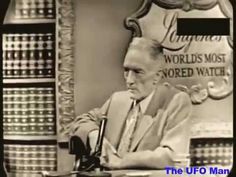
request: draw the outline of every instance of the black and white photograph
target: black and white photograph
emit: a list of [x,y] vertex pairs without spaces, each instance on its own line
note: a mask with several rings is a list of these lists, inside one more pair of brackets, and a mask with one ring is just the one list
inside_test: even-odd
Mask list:
[[1,17],[2,27],[1,33],[2,91],[3,167],[5,176],[10,177],[175,177],[226,177],[232,173],[233,161],[233,82],[234,34],[234,0],[65,0],[5,0],[0,3],[2,7]]

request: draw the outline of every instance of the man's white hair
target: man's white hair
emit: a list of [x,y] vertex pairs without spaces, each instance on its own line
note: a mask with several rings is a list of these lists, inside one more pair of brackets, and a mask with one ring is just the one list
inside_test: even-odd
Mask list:
[[163,55],[163,48],[157,40],[150,39],[142,37],[134,37],[132,41],[129,46],[129,49],[135,48],[133,49],[141,50],[141,51],[143,50],[148,52],[153,60],[163,59],[164,58],[159,56],[159,55]]

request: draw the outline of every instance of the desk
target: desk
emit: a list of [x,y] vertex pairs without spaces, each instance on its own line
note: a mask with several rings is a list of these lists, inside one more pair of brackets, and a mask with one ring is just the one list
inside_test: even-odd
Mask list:
[[[152,174],[148,177],[220,177],[222,176],[217,176],[213,174],[203,174],[205,175],[200,174],[190,175],[184,174],[180,175],[174,174],[168,174],[167,175],[166,170],[144,170],[149,172]],[[111,171],[112,175],[112,177],[126,177],[126,175],[125,174],[129,172],[135,171],[136,172],[141,170],[122,170],[120,171]],[[224,177],[228,176],[226,175],[224,175]]]
[[[174,174],[166,174],[166,170],[144,170],[149,172],[152,174],[148,177],[225,177],[228,175],[223,175],[205,174],[196,174],[190,175],[184,174],[180,175]],[[112,177],[126,177],[125,174],[129,172],[134,172],[141,171],[143,170],[118,170],[114,171],[107,171],[112,174]],[[23,174],[21,173],[15,174],[12,173],[7,176],[9,177],[43,177],[39,174]],[[69,176],[64,176],[67,177],[76,177],[76,175],[71,175]]]

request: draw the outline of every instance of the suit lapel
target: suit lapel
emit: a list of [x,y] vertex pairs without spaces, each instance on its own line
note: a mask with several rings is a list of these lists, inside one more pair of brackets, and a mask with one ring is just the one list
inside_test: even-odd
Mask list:
[[152,117],[148,115],[144,115],[141,119],[140,122],[139,126],[138,126],[134,136],[133,140],[131,144],[130,151],[133,151],[134,149],[143,137],[146,132],[151,126],[153,123],[153,119]]
[[133,151],[141,140],[149,128],[150,128],[154,121],[154,117],[156,116],[158,109],[162,107],[163,101],[164,100],[161,100],[164,89],[164,87],[160,85],[156,87],[156,89],[154,94],[151,100],[143,117],[142,116],[139,125],[136,130],[135,134],[134,135],[133,142],[132,140],[130,151]]
[[158,109],[162,108],[165,101],[165,97],[163,97],[163,96],[165,89],[162,85],[161,85],[157,86],[157,87],[153,96],[149,104],[145,113],[145,115],[149,115],[153,117],[156,115],[157,111],[157,109]]
[[125,125],[125,121],[128,113],[130,109],[132,103],[132,99],[128,98],[126,98],[126,101],[124,101],[121,103],[120,103],[120,102],[113,106],[113,110],[112,113],[113,115],[112,124],[110,132],[108,133],[110,138],[109,137],[111,143],[116,147],[117,147],[123,128]]

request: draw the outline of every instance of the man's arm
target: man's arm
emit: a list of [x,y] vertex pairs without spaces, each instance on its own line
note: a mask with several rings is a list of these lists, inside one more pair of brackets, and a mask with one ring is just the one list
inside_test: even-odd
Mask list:
[[[92,110],[87,113],[81,115],[75,118],[75,119],[70,125],[70,136],[76,135],[80,137],[84,143],[86,146],[86,144],[90,144],[91,146],[95,146],[97,139],[98,131],[99,127],[100,119],[102,116],[107,114],[107,110],[108,110],[111,98],[109,98],[101,108],[96,108]],[[88,138],[90,142],[87,142]],[[92,149],[95,147],[91,147]]]
[[111,153],[107,163],[104,165],[112,169],[127,168],[147,168],[162,169],[168,166],[173,166],[173,160],[172,158],[174,154],[178,154],[189,153],[189,123],[189,119],[191,112],[191,102],[187,94],[183,93],[178,93],[180,94],[175,95],[173,99],[168,106],[165,112],[167,115],[167,120],[166,125],[164,129],[164,134],[161,142],[159,147],[158,147],[153,151],[148,150],[129,153],[122,158],[120,158],[112,154]]

